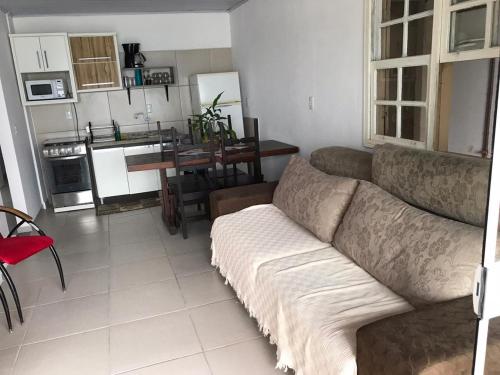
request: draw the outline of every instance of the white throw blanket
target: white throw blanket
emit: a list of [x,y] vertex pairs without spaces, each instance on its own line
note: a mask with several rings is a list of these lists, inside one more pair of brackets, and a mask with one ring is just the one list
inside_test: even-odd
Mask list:
[[374,320],[412,310],[408,303],[381,284],[350,260],[328,244],[320,242],[312,234],[295,223],[272,204],[255,207],[217,219],[212,230],[213,263],[227,279],[249,311],[257,320],[263,332],[270,335],[271,342],[278,345],[278,368],[294,368],[297,375],[356,374],[356,330]]

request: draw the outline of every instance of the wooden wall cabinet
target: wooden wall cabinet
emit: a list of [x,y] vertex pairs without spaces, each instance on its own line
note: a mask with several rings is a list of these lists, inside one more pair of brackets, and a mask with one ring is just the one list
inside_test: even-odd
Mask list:
[[106,91],[122,88],[121,75],[117,42],[115,33],[108,33],[104,34],[69,34],[73,67],[76,78],[77,90],[79,92]]

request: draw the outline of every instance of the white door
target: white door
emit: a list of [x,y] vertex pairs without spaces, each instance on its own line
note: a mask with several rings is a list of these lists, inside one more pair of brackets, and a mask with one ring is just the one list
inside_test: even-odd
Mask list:
[[13,46],[17,66],[19,73],[43,72],[44,68],[40,44],[40,37],[14,37],[11,39]]
[[[130,194],[136,194],[155,191],[160,191],[160,182],[159,171],[155,170],[154,171],[150,171],[128,172],[128,178],[129,184]],[[155,149],[153,145],[144,146],[130,147],[124,148],[124,153],[125,157],[127,156],[154,153]]]
[[67,37],[63,35],[58,35],[54,36],[44,36],[40,37],[40,41],[41,51],[45,68],[45,71],[65,71],[70,70],[70,63],[68,59],[67,46]]
[[99,198],[104,198],[129,194],[128,173],[123,148],[112,148],[114,149],[97,150],[93,150],[92,154],[94,171]]
[[478,322],[475,353],[474,360],[474,375],[491,374],[498,373],[498,368],[488,368],[487,356],[492,356],[496,353],[488,353],[488,341],[490,324],[494,321],[495,328],[498,328],[500,316],[500,254],[497,255],[497,251],[499,232],[500,198],[500,114],[498,111],[500,108],[500,97],[499,95],[497,106],[497,114],[495,136],[493,148],[494,149],[490,181],[485,243],[484,247],[483,262],[476,275],[476,285],[474,289],[474,308],[479,319]]

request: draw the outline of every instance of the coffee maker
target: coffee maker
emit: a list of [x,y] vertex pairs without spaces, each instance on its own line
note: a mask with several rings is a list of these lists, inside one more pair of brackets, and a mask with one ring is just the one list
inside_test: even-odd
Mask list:
[[140,52],[140,43],[130,43],[126,44],[121,44],[124,50],[125,56],[125,68],[143,67],[146,60],[145,56]]

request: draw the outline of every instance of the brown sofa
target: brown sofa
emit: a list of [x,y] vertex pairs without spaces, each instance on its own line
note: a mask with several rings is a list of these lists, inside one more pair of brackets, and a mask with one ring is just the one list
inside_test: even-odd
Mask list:
[[[384,246],[377,254],[377,241],[387,246],[393,235],[395,242],[392,246],[399,246],[398,227],[391,226],[391,216],[378,215],[377,210],[367,202],[380,199],[395,205],[396,212],[399,206],[408,217],[410,227],[403,229],[411,234],[414,217],[422,221],[421,229],[440,218],[452,219],[449,224],[465,232],[453,236],[459,241],[471,241],[476,252],[481,248],[480,227],[484,225],[484,216],[490,165],[488,161],[461,156],[414,150],[388,145],[377,148],[374,154],[354,150],[333,147],[316,151],[311,155],[311,165],[327,174],[347,177],[359,180],[371,181],[383,189],[385,193],[375,191],[366,183],[360,183],[352,204],[360,207],[358,211],[347,212],[332,241],[334,246],[340,249],[375,278],[411,303],[415,310],[369,322],[357,330],[356,360],[359,374],[466,374],[471,372],[475,335],[475,317],[472,311],[472,299],[463,292],[463,286],[453,300],[453,291],[440,295],[440,282],[430,279],[399,279],[394,276],[412,266],[406,256],[400,261],[395,258],[384,260]],[[277,184],[271,183],[252,187],[229,189],[215,193],[210,199],[215,218],[233,213],[257,204],[271,204]],[[500,372],[500,330],[494,323],[489,345],[488,368]],[[359,227],[364,215],[371,221],[377,220],[377,229],[384,232],[371,232]],[[433,242],[415,244],[422,252],[422,247],[433,246],[453,239],[444,237]],[[359,254],[359,242],[370,244],[371,255]],[[406,244],[401,244],[405,252],[413,245],[410,237]],[[239,297],[249,308],[250,304],[239,292]],[[399,199],[419,209],[399,203]],[[259,320],[259,315],[254,311],[249,312]],[[425,251],[443,251],[439,246],[434,249]],[[274,281],[266,280],[270,288]],[[273,335],[272,328],[264,331]],[[373,254],[380,255],[374,262]],[[468,276],[463,282],[470,283]],[[387,265],[380,266],[385,260]],[[229,272],[224,270],[226,278]]]

